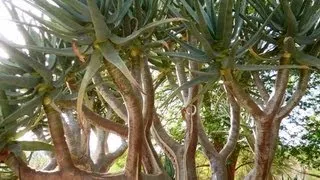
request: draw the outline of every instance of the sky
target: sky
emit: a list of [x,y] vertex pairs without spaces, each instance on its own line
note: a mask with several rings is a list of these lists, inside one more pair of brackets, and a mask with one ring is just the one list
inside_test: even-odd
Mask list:
[[[15,23],[11,22],[10,19],[10,15],[1,0],[0,3],[0,33],[9,40],[18,44],[22,44],[21,45],[25,44],[25,42],[23,38],[18,31],[16,26]],[[0,57],[7,58],[8,58],[8,54],[6,53],[0,48]]]

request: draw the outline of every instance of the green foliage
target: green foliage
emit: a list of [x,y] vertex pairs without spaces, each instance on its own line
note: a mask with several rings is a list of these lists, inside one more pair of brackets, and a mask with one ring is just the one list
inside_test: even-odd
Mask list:
[[[218,146],[222,144],[224,144],[225,141],[227,136],[227,132],[230,126],[229,122],[229,115],[228,117],[229,112],[228,105],[226,101],[225,93],[220,89],[218,87],[216,91],[209,91],[204,94],[203,103],[202,114],[203,120],[203,124],[206,130],[208,137],[213,140],[214,143]],[[221,148],[223,147],[218,147]]]
[[[141,84],[134,76],[132,64],[136,57],[148,59],[155,80],[154,84],[156,91],[156,107],[161,117],[163,126],[176,141],[184,143],[186,127],[181,111],[187,105],[179,101],[182,92],[196,85],[203,85],[199,97],[203,97],[202,101],[201,118],[207,134],[219,151],[224,145],[230,125],[229,109],[225,94],[218,81],[222,77],[224,69],[231,69],[242,87],[255,98],[259,99],[256,86],[252,88],[251,71],[259,71],[268,92],[274,82],[274,70],[283,69],[308,69],[317,73],[320,66],[319,52],[320,30],[319,20],[320,14],[320,1],[306,0],[255,1],[251,0],[222,0],[218,1],[206,0],[199,1],[183,0],[134,0],[69,0],[61,1],[25,0],[28,4],[41,11],[42,17],[37,16],[33,11],[29,11],[15,5],[9,1],[4,1],[6,6],[26,41],[26,45],[20,45],[10,42],[4,37],[0,36],[0,45],[9,55],[10,59],[0,59],[0,153],[5,147],[20,154],[24,150],[36,151],[53,149],[51,145],[37,141],[29,142],[20,142],[15,139],[38,126],[47,126],[41,106],[45,97],[49,98],[52,105],[59,100],[78,100],[77,111],[80,118],[85,96],[90,96],[93,109],[101,115],[106,115],[106,111],[109,107],[93,88],[99,85],[92,85],[92,77],[98,72],[103,74],[103,82],[122,105],[121,97],[104,68],[103,61],[110,63],[120,70],[134,87],[141,90]],[[303,141],[300,145],[291,147],[281,144],[275,158],[278,169],[274,168],[276,173],[286,173],[280,169],[287,165],[286,160],[291,153],[301,162],[315,168],[320,167],[320,153],[319,116],[309,118],[305,128],[308,133],[303,136]],[[237,178],[243,178],[252,167],[252,153],[242,138],[239,143],[241,149],[238,163]],[[198,171],[199,179],[205,179],[210,175],[209,161],[198,151],[196,161],[199,166]],[[176,63],[185,63],[182,69],[183,73],[192,75],[179,85],[175,67]],[[110,172],[117,172],[125,167],[125,154],[112,165]],[[292,61],[287,65],[279,65],[280,58],[284,52],[292,53]],[[165,155],[164,167],[172,178],[174,173],[172,163]],[[199,63],[200,69],[194,72],[186,64],[193,61]],[[294,70],[287,92],[291,95],[296,74]],[[319,102],[318,98],[313,105],[303,101],[300,105],[309,108]],[[74,92],[70,91],[70,85],[81,87]],[[7,174],[7,167],[2,167],[0,171]],[[23,18],[31,16],[32,21],[28,22]],[[12,173],[5,177],[1,174],[0,179],[10,177]],[[114,115],[111,119],[120,119]],[[247,122],[243,122],[244,126],[249,126]]]
[[306,123],[305,130],[306,128],[307,133],[302,136],[302,140],[299,145],[291,147],[289,150],[290,150],[290,154],[297,158],[302,163],[319,170],[320,164],[319,165],[320,159],[319,160],[320,154],[320,134],[319,130],[320,124],[320,117],[315,116],[311,117],[310,117]]
[[117,159],[110,168],[111,169],[107,172],[113,173],[111,172],[118,172],[124,169],[125,167],[125,165],[127,153],[126,151],[123,155],[118,158]]
[[173,180],[174,178],[174,176],[175,174],[173,165],[170,159],[165,155],[164,156],[164,164],[163,162],[164,166],[164,169]]

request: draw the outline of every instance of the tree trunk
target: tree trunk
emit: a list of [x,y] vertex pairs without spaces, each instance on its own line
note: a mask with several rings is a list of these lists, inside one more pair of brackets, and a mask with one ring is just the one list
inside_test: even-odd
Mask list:
[[133,87],[123,74],[116,67],[110,63],[106,61],[104,61],[108,71],[112,77],[114,82],[120,91],[120,92],[123,97],[128,114],[128,154],[127,158],[126,163],[125,173],[128,179],[136,180],[140,178],[141,153],[143,140],[143,123],[141,120],[143,119],[141,103],[139,97]]
[[264,120],[256,121],[256,132],[255,155],[255,166],[254,168],[249,174],[246,178],[248,180],[266,180],[271,178],[271,167],[274,156],[276,149],[277,141],[279,130],[280,124],[280,120],[276,119],[267,119],[269,120]]
[[216,158],[212,158],[210,161],[212,173],[212,180],[228,180],[228,174],[225,162],[225,160],[217,157]]
[[236,147],[235,149],[229,157],[228,156],[226,167],[227,165],[227,168],[228,180],[234,180],[235,178],[236,167],[237,161],[239,154],[240,150],[239,147]]

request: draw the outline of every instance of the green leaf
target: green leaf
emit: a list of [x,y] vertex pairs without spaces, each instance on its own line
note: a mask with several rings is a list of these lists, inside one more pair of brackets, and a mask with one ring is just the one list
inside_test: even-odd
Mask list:
[[153,22],[136,31],[135,31],[130,35],[126,37],[120,37],[114,34],[110,37],[110,41],[118,45],[124,45],[128,44],[136,38],[140,36],[140,35],[146,31],[156,27],[163,24],[180,21],[186,21],[186,19],[182,18],[170,18],[168,19],[161,20],[159,21]]
[[213,26],[208,16],[201,6],[199,1],[195,1],[195,6],[197,14],[199,18],[199,26],[201,30],[201,31],[209,42],[212,43],[214,42],[214,40],[209,30],[211,30],[212,34],[214,34],[213,30]]
[[284,12],[285,16],[285,20],[287,28],[287,36],[289,36],[293,37],[295,34],[297,30],[297,22],[295,17],[290,7],[288,0],[280,0],[280,3]]
[[175,36],[170,34],[168,35],[177,42],[185,49],[188,51],[190,51],[191,54],[195,53],[196,54],[205,54],[205,52],[191,45],[191,44],[184,41],[183,41]]
[[0,90],[0,99],[2,99],[2,101],[0,101],[0,119],[6,118],[9,115],[17,108],[17,106],[13,106],[8,103],[8,98],[4,90]]
[[299,28],[300,30],[302,26],[303,27],[306,23],[308,23],[311,17],[312,16],[319,10],[320,6],[319,1],[315,1],[314,5],[312,0],[305,0],[303,4],[303,9],[302,14],[299,16],[300,20],[299,24]]
[[0,74],[0,84],[4,86],[7,85],[5,86],[20,88],[32,88],[36,87],[39,83],[40,82],[40,78],[29,76],[20,76],[22,77],[12,75]]
[[[283,29],[282,22],[283,24],[283,15],[279,8],[275,8],[272,10],[271,11],[270,7],[265,5],[262,1],[258,1],[248,0],[248,1],[251,5],[258,13],[262,18],[262,19],[266,20],[269,14],[273,13],[277,15],[270,20],[270,26],[274,28],[279,31],[282,31]],[[277,5],[277,3],[275,3],[274,2],[273,7],[276,7]],[[276,20],[277,22],[273,21]],[[282,25],[279,25],[280,24]]]
[[[113,5],[112,8],[113,6],[112,11],[114,11],[110,14],[111,13],[107,13],[107,15],[105,17],[107,18],[106,21],[108,24],[111,24],[115,22],[121,11],[121,7],[123,3],[123,0],[120,0],[116,1],[116,3],[114,2],[112,2]],[[107,12],[111,10],[109,10],[107,9]]]
[[13,138],[14,139],[18,139],[22,137],[28,132],[38,126],[45,116],[45,114],[43,110],[39,109],[35,114],[34,112],[34,115],[29,118],[27,118],[28,120],[27,124],[26,124],[22,130],[17,130]]
[[186,82],[176,89],[174,90],[172,94],[170,94],[168,98],[162,103],[161,107],[162,107],[168,104],[170,100],[183,90],[186,89],[187,89],[196,85],[200,85],[199,84],[211,81],[216,81],[220,76],[221,75],[217,72],[218,73],[213,73],[210,75],[202,75],[198,76],[191,80]]
[[0,126],[5,126],[5,125],[17,120],[17,119],[29,114],[32,114],[34,112],[35,108],[41,105],[42,96],[37,96],[28,102],[24,104],[18,109],[7,117],[1,121],[0,122]]
[[71,15],[71,18],[73,18],[77,20],[77,22],[82,22],[88,23],[86,22],[91,22],[90,19],[90,14],[88,8],[84,4],[79,1],[72,0],[70,3],[70,0],[66,1],[66,0],[63,1],[59,0],[53,0],[59,7],[61,9],[66,10],[64,11]]
[[320,69],[320,59],[314,56],[309,55],[299,51],[297,53],[296,51],[295,59],[298,63],[309,66],[318,67],[316,68]]
[[71,31],[78,31],[83,29],[85,28],[78,23],[74,18],[74,17],[67,12],[61,8],[55,6],[46,1],[40,0],[34,0],[34,2],[30,4],[47,15],[51,18],[56,21],[61,25],[67,29]]
[[119,26],[123,19],[125,15],[126,15],[130,8],[132,4],[133,0],[126,0],[125,2],[119,10],[120,11],[114,23],[116,28],[118,26]]
[[72,7],[78,12],[84,15],[85,16],[90,17],[90,15],[88,7],[82,2],[78,0],[64,0],[64,2]]
[[189,59],[189,60],[202,63],[210,62],[210,61],[209,57],[205,54],[198,54],[183,52],[157,52],[157,54],[173,57],[183,58],[181,60]]
[[40,74],[40,76],[44,78],[47,82],[51,82],[52,80],[52,72],[43,65],[36,60],[31,57],[30,57],[14,48],[10,45],[7,43],[8,42],[1,37],[0,38],[0,47],[1,47],[11,56],[12,60],[14,60],[20,67],[20,64],[24,66],[25,67],[30,67]]
[[[215,82],[219,79],[218,78],[214,78],[209,81],[202,87],[200,92],[194,97],[189,101],[184,104],[184,107],[186,107],[193,103],[198,99],[201,97],[211,89],[213,89],[216,84]],[[209,73],[212,74],[214,73]]]
[[299,33],[297,34],[300,36],[307,34],[309,30],[311,30],[316,25],[318,20],[319,20],[320,16],[320,10],[316,11],[318,12],[314,12],[314,14],[308,19],[307,23],[302,26]]
[[22,74],[26,72],[19,68],[18,67],[3,63],[4,62],[0,59],[1,64],[0,67],[0,73],[9,74],[17,74],[21,75]]
[[293,13],[294,13],[296,17],[298,17],[300,13],[304,0],[292,0],[291,4],[289,5],[291,5],[291,9]]
[[199,18],[195,11],[194,12],[193,8],[184,0],[179,1],[182,3],[184,9],[185,9],[189,16],[191,16],[193,20],[197,22],[198,24],[199,22]]
[[299,36],[295,37],[295,39],[297,43],[305,45],[312,44],[319,40],[320,38],[320,28],[318,29],[312,34],[308,36]]
[[219,12],[217,26],[217,38],[222,41],[222,46],[226,49],[229,45],[231,41],[232,28],[233,20],[232,9],[233,5],[233,1],[231,0],[221,0],[219,6]]
[[[37,21],[42,25],[48,28],[53,31],[56,35],[57,34],[63,35],[61,34],[67,35],[71,35],[71,34],[75,35],[75,32],[62,26],[58,23],[43,19],[44,18],[38,17],[38,16],[34,14],[30,11],[25,10],[17,6],[14,6],[18,9],[24,13],[30,16],[35,20]],[[22,22],[17,21],[15,21],[23,24],[27,24]]]
[[[164,17],[159,14],[161,13],[158,13],[158,7],[159,3],[158,0],[151,0],[149,1],[145,1],[148,3],[147,8],[144,8],[147,10],[146,15],[144,18],[144,23],[140,25],[143,26],[144,26],[148,23],[152,21],[153,21],[154,18],[160,19]],[[168,8],[162,8],[166,10]],[[165,5],[162,7],[166,7]]]
[[168,157],[169,156],[165,155],[164,166],[164,170],[168,173],[169,177],[172,177],[170,178],[174,179],[175,173],[175,171],[173,165],[171,161]]
[[[73,48],[55,48],[45,47],[30,45],[22,45],[11,43],[10,44],[11,46],[20,49],[27,49],[32,50],[38,52],[49,54],[54,54],[59,56],[74,57],[76,56],[72,49]],[[87,52],[85,53],[90,54],[92,51],[92,49],[86,50],[89,48],[86,46],[83,46],[79,47],[80,52],[82,53]]]
[[101,13],[104,13],[102,14],[106,17],[108,17],[109,12],[109,8],[111,4],[111,0],[105,0],[100,3],[100,7]]
[[264,31],[265,27],[269,22],[278,8],[280,7],[278,6],[268,17],[264,23],[263,23],[259,29],[246,43],[247,44],[245,44],[238,50],[236,54],[237,54],[237,58],[238,57],[242,56],[245,52],[257,42],[259,41],[263,34],[263,29]]
[[108,42],[100,43],[97,48],[99,49],[103,56],[107,61],[111,63],[118,68],[129,81],[135,86],[140,89],[141,89],[140,85],[139,84],[134,78],[131,74],[125,63],[119,55],[118,51],[115,49],[111,43],[112,42],[106,41]]
[[259,71],[270,70],[287,69],[309,69],[308,67],[299,65],[275,65],[277,66],[271,65],[257,65],[251,64],[247,64],[245,65],[235,65],[234,69],[242,71]]
[[18,144],[20,147],[22,151],[53,151],[53,145],[49,144],[45,142],[37,141],[13,141],[13,142]]
[[214,51],[210,43],[203,35],[199,33],[199,31],[196,27],[194,23],[190,22],[188,22],[187,25],[189,28],[191,32],[195,37],[195,38],[199,40],[205,51],[205,52],[210,59],[214,59],[219,56],[220,56],[220,54]]
[[22,49],[26,49],[35,51],[40,52],[51,54],[59,55],[64,56],[74,57],[76,56],[72,50],[71,48],[57,49],[58,48],[43,47],[31,45],[22,45],[18,44],[10,43],[11,46],[15,48]]
[[234,14],[235,24],[233,29],[232,38],[232,39],[236,40],[237,39],[243,24],[243,19],[242,19],[240,14],[244,14],[245,12],[245,11],[247,4],[246,0],[237,0],[236,4],[235,5],[235,16]]
[[99,69],[101,65],[101,58],[102,58],[101,54],[98,50],[94,50],[93,54],[91,56],[90,61],[86,69],[86,71],[84,76],[81,82],[81,84],[78,92],[77,105],[78,118],[82,124],[83,119],[82,114],[82,107],[85,94],[87,85],[91,82],[92,77],[96,74]]
[[[19,24],[17,24],[18,31],[21,33],[25,40],[27,44],[34,44],[36,43],[29,32],[26,29],[23,25]],[[7,10],[10,14],[11,15],[11,19],[16,19],[16,20],[20,21],[20,17],[17,12],[15,7],[13,6],[12,2],[9,2],[11,6],[9,7],[5,2],[4,5],[5,5]]]
[[216,32],[217,20],[217,19],[214,7],[215,2],[214,2],[211,0],[205,0],[206,4],[206,11],[208,15],[210,20],[211,20],[213,29],[211,30],[215,33]]
[[96,37],[96,42],[98,43],[106,41],[111,36],[111,32],[106,23],[105,20],[104,16],[101,14],[99,8],[98,8],[96,3],[95,0],[87,0],[88,5],[91,16],[92,21],[94,26]]

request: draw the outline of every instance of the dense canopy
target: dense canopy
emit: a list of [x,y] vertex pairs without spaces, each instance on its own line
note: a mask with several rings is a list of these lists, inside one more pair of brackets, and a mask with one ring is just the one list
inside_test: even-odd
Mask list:
[[[316,0],[89,0],[1,0],[0,5],[9,12],[11,22],[15,24],[25,43],[15,42],[0,34],[0,48],[8,55],[0,57],[0,179],[153,179],[174,179],[178,180],[211,179],[221,180],[232,179],[264,180],[283,177],[296,178],[307,175],[311,178],[319,178],[320,136],[319,96],[320,40],[320,1]],[[289,136],[289,140],[302,138],[301,142],[292,144],[279,139],[279,131],[290,133],[293,122],[298,123],[305,135],[298,137]],[[308,167],[301,171],[299,165]]]

